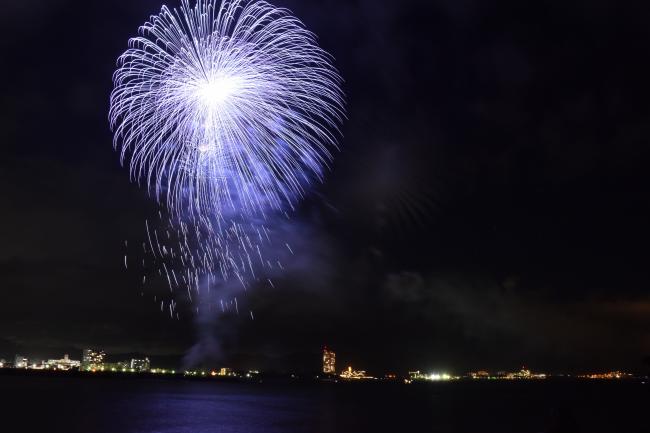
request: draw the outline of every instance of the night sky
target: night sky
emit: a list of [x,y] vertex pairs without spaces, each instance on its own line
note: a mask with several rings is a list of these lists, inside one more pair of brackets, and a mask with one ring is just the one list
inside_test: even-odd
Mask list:
[[[348,112],[340,150],[324,185],[317,185],[292,218],[295,261],[270,287],[264,284],[238,296],[248,314],[220,316],[209,325],[215,346],[203,364],[284,371],[318,370],[322,345],[333,347],[340,362],[373,372],[445,369],[459,374],[471,369],[509,370],[525,365],[537,370],[570,372],[603,369],[644,370],[650,353],[650,209],[647,190],[650,132],[650,7],[641,2],[571,1],[561,2],[453,0],[428,1],[328,0],[274,0],[275,5],[288,7],[317,35],[344,78]],[[176,321],[160,311],[152,296],[169,289],[161,280],[143,288],[138,270],[123,268],[124,253],[144,239],[144,220],[154,218],[159,208],[145,190],[132,183],[113,149],[107,109],[116,60],[143,21],[160,9],[159,0],[97,2],[24,0],[4,3],[0,15],[2,61],[0,189],[0,358],[11,359],[16,352],[41,358],[69,353],[79,359],[82,347],[97,346],[118,358],[134,352],[149,355],[160,364],[178,365],[202,332],[189,312]]]

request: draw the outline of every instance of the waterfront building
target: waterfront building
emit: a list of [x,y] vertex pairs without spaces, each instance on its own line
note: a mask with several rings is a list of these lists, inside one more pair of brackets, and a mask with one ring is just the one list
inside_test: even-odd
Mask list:
[[90,371],[93,370],[100,370],[104,365],[105,354],[104,351],[92,349],[83,349],[83,359],[81,365],[82,370]]
[[326,346],[323,350],[323,373],[328,374],[336,374],[336,361],[335,352],[331,351]]
[[45,368],[55,369],[60,370],[69,370],[75,368],[79,368],[81,364],[81,361],[75,360],[70,359],[68,354],[64,354],[64,357],[61,359],[51,359],[45,362],[44,363]]

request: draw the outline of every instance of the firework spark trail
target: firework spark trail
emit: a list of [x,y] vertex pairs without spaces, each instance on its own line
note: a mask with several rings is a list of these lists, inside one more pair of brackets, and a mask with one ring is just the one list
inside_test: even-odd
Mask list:
[[[239,311],[234,300],[235,288],[245,291],[254,284],[264,284],[271,288],[276,288],[272,279],[280,275],[284,269],[282,263],[293,255],[286,244],[272,242],[273,238],[301,237],[296,233],[291,234],[291,222],[276,218],[275,220],[247,217],[244,223],[230,220],[231,227],[216,234],[210,231],[215,225],[206,224],[206,220],[178,222],[171,219],[163,218],[159,221],[160,227],[151,230],[152,239],[160,240],[144,251],[141,282],[144,287],[148,279],[157,272],[168,289],[165,304],[173,302],[176,306],[182,297],[191,305],[195,301],[201,303],[204,309],[207,305],[208,296],[201,296],[201,292],[219,288],[218,296],[229,298],[225,311]],[[147,253],[156,250],[177,252],[158,255]],[[160,235],[159,233],[170,233],[170,237]],[[258,236],[265,230],[268,236]],[[150,227],[157,223],[147,222]],[[188,224],[194,227],[187,230]],[[216,305],[217,299],[211,302]],[[267,258],[262,262],[259,258]]]
[[[245,290],[254,281],[272,280],[264,276],[283,268],[280,258],[287,250],[294,254],[290,245],[280,241],[275,248],[272,241],[274,214],[288,216],[286,209],[293,209],[312,181],[320,181],[336,147],[339,127],[345,115],[341,80],[328,54],[316,45],[315,36],[285,9],[277,8],[262,0],[197,0],[193,7],[188,0],[182,0],[179,10],[164,7],[139,29],[139,35],[129,40],[129,48],[118,60],[109,113],[115,148],[119,150],[122,163],[128,163],[132,180],[144,185],[169,214],[166,219],[160,210],[158,227],[145,220],[147,243],[141,244],[148,261],[142,260],[143,284],[155,269],[166,282],[172,294],[181,288],[191,304],[194,291],[197,299],[206,299],[201,289],[233,280]],[[221,309],[240,311],[236,298],[225,303],[220,299]],[[177,301],[172,297],[168,304],[169,316],[178,318]]]

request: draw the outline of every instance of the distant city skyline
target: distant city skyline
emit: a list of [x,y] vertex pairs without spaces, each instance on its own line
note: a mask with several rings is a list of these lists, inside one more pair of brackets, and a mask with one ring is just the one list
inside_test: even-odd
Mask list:
[[[363,369],[358,370],[349,364],[337,370],[336,357],[336,352],[328,346],[322,347],[320,372],[327,377],[338,377],[349,380],[370,379],[395,379],[401,377],[408,383],[415,381],[443,381],[463,378],[480,379],[543,379],[554,376],[561,377],[571,377],[587,379],[623,379],[635,376],[638,372],[623,371],[619,369],[609,370],[599,370],[589,369],[576,373],[572,373],[564,371],[542,372],[534,372],[523,366],[519,370],[511,371],[504,369],[459,371],[458,369],[436,370],[428,372],[419,370],[404,370],[395,374],[396,370],[384,371],[375,371],[373,376]],[[0,358],[0,368],[28,369],[41,370],[77,370],[89,372],[165,372],[169,373],[179,371],[192,372],[196,369],[183,370],[178,366],[174,368],[152,368],[149,357],[131,358],[121,361],[110,362],[106,361],[108,354],[103,350],[95,348],[85,348],[80,351],[81,360],[75,360],[65,353],[61,359],[49,359],[33,358],[20,354],[14,355],[13,362],[9,362],[4,358]],[[206,376],[206,371],[213,376],[239,376],[235,371],[247,371],[243,369],[234,369],[230,367],[216,367],[216,369],[200,370]],[[260,370],[248,370],[248,374],[259,374]],[[318,377],[315,369],[312,373]]]

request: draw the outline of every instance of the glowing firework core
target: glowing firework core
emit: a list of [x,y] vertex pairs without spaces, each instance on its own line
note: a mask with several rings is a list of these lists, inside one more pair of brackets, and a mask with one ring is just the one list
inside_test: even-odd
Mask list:
[[238,91],[238,81],[236,78],[224,76],[218,76],[201,83],[197,87],[197,95],[200,99],[201,102],[207,109],[212,110],[217,108]]

